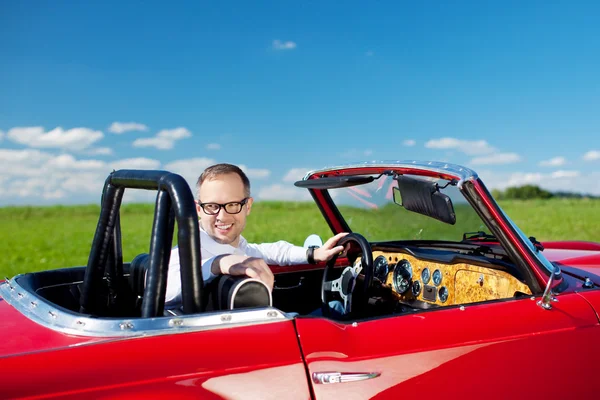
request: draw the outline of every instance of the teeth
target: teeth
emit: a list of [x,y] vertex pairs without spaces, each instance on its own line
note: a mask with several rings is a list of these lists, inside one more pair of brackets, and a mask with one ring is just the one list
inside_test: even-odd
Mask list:
[[230,224],[226,225],[216,225],[217,228],[220,229],[224,230],[229,229],[232,225],[233,224]]

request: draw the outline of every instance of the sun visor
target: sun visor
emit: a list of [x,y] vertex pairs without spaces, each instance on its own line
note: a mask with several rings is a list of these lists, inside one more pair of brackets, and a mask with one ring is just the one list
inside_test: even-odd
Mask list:
[[456,217],[451,199],[446,195],[440,192],[437,183],[423,181],[403,176],[396,176],[399,188],[394,188],[394,202],[402,206],[407,210],[431,217],[446,223],[454,225],[456,222]]
[[365,184],[372,182],[375,178],[369,175],[359,175],[355,176],[339,176],[297,181],[293,184],[298,187],[310,189],[315,189],[319,190],[328,189],[341,188]]

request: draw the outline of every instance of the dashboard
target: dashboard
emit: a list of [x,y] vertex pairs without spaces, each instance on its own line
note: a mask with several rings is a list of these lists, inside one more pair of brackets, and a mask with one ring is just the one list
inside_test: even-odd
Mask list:
[[398,299],[405,302],[412,302],[416,300],[442,306],[473,303],[483,301],[514,297],[516,292],[530,295],[531,291],[528,286],[506,271],[465,263],[446,263],[439,261],[422,260],[412,255],[399,252],[373,251],[374,278],[390,288]]

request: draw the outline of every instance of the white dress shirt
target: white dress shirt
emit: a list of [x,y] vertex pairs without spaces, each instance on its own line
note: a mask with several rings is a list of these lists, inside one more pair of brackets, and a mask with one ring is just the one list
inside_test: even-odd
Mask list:
[[[307,256],[305,248],[282,241],[258,244],[248,243],[246,239],[240,236],[239,246],[237,247],[227,244],[222,244],[215,241],[202,229],[200,229],[201,256],[202,268],[202,275],[205,283],[209,282],[216,276],[211,271],[212,263],[217,256],[228,254],[243,255],[253,257],[262,258],[268,265],[282,265],[307,264]],[[176,308],[181,306],[181,294],[182,292],[181,283],[179,249],[176,247],[172,249],[170,259],[168,271],[166,296],[165,299],[165,308]]]

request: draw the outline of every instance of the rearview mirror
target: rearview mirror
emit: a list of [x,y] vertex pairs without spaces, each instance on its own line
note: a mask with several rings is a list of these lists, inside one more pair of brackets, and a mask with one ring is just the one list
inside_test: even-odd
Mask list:
[[446,195],[440,192],[437,183],[424,181],[404,176],[398,176],[394,178],[398,183],[398,187],[393,187],[393,199],[395,203],[410,211],[425,215],[443,222],[454,225],[456,222],[456,217],[451,199]]

